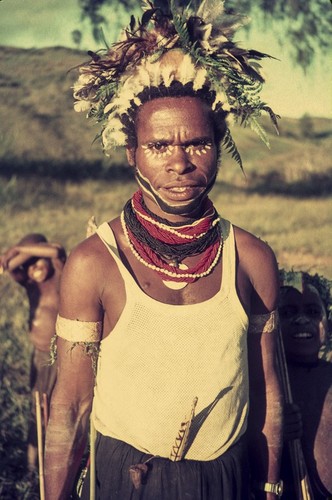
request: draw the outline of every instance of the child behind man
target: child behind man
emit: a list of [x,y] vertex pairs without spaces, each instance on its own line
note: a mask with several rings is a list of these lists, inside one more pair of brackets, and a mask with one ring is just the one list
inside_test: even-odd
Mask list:
[[[48,242],[44,235],[33,233],[27,235],[17,244],[9,248],[0,258],[0,270],[9,272],[10,276],[25,289],[29,303],[29,336],[33,349],[31,358],[30,383],[32,394],[32,410],[29,425],[28,437],[27,460],[28,469],[32,471],[37,467],[37,436],[35,406],[35,391],[39,392],[41,404],[43,404],[43,393],[49,402],[56,378],[56,364],[50,365],[50,345],[51,339],[55,332],[55,324],[59,303],[59,287],[61,274],[66,258],[66,252],[60,244]],[[46,413],[49,408],[45,408]]]
[[[279,310],[282,335],[286,358],[289,379],[293,400],[296,406],[290,405],[286,406],[284,437],[287,442],[300,437],[314,500],[324,500],[331,497],[332,493],[331,465],[332,455],[332,363],[320,358],[319,353],[328,333],[328,320],[327,315],[331,303],[330,288],[331,282],[317,275],[312,276],[307,273],[295,272],[283,272],[283,284],[281,288]],[[285,484],[283,499],[290,500],[296,497],[296,485],[292,485],[293,480],[287,448],[285,448],[282,463],[282,474]]]

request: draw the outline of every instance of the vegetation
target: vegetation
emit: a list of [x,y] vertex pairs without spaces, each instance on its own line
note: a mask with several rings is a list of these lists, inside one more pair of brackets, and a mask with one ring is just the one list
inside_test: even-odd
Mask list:
[[[332,9],[327,0],[312,0],[304,2],[284,0],[225,0],[226,9],[235,11],[248,16],[255,20],[261,29],[269,30],[273,29],[281,45],[286,45],[295,62],[304,68],[310,66],[317,52],[327,55],[331,44]],[[87,17],[90,20],[93,34],[96,40],[102,42],[101,27],[108,23],[108,17],[103,8],[110,6],[118,12],[130,12],[138,15],[142,14],[135,0],[119,0],[115,2],[111,0],[78,0],[83,18]],[[164,8],[167,2],[155,0],[154,5]],[[178,5],[184,6],[190,4],[189,0],[178,0]]]

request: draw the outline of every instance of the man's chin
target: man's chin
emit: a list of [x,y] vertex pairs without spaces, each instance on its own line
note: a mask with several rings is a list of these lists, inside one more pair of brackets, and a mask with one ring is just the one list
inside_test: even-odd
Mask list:
[[195,198],[181,201],[167,200],[163,197],[158,194],[154,193],[154,198],[160,208],[165,212],[174,215],[189,215],[195,212],[199,211],[202,204],[207,195],[206,189],[197,196]]
[[148,179],[144,177],[138,169],[136,169],[136,179],[143,192],[157,204],[162,211],[168,214],[185,216],[196,215],[199,213],[202,203],[206,198],[215,183],[217,172],[206,187],[205,189],[200,188],[198,194],[196,188],[192,190],[192,196],[188,196],[188,200],[182,199],[180,194],[176,197],[179,199],[167,199],[158,191],[152,187]]

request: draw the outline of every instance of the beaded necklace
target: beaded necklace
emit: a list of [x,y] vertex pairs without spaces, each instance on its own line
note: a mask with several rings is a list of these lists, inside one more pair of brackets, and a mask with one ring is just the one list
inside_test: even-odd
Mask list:
[[[121,216],[121,223],[126,239],[133,254],[142,264],[158,273],[167,287],[169,282],[178,282],[180,288],[210,274],[218,262],[223,248],[223,241],[220,224],[220,219],[211,201],[207,198],[203,217],[190,223],[184,224],[172,224],[168,221],[158,217],[147,209],[143,201],[142,192],[138,190],[125,206]],[[190,269],[184,264],[180,263],[185,257],[200,254],[200,260]]]

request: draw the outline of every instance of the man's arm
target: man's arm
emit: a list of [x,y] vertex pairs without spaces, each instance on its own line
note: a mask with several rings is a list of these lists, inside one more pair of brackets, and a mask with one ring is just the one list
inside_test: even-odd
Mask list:
[[71,343],[58,337],[57,342],[57,355],[58,373],[56,385],[52,395],[50,409],[50,416],[47,428],[45,447],[45,491],[47,500],[66,500],[70,497],[83,455],[86,446],[94,383],[94,375],[92,367],[92,361],[81,346],[75,346]]
[[[277,483],[280,478],[280,464],[283,438],[282,434],[283,412],[282,394],[276,364],[276,346],[277,330],[267,333],[249,333],[248,344],[250,384],[250,402],[249,425],[248,429],[251,471],[253,480],[261,482]],[[276,499],[275,495],[266,495],[256,492],[256,498],[267,498]]]
[[[254,252],[250,260],[250,277],[253,288],[249,329],[248,334],[248,349],[250,388],[250,407],[248,432],[249,438],[250,462],[252,469],[252,477],[259,482],[277,483],[280,478],[280,464],[282,448],[283,400],[280,382],[277,367],[277,350],[278,322],[277,307],[279,288],[278,272],[274,254],[266,244],[260,241],[255,241]],[[276,499],[275,494],[256,491],[256,498]]]
[[[64,331],[57,339],[57,353],[58,373],[56,385],[51,398],[50,418],[47,428],[45,448],[45,487],[47,500],[67,500],[70,496],[86,444],[89,418],[93,396],[94,380],[93,361],[85,348],[92,345],[84,343],[84,339],[77,337],[77,342],[64,339]],[[76,327],[85,323],[96,323],[102,321],[102,311],[100,306],[96,260],[92,244],[86,241],[72,252],[66,264],[62,275],[59,313],[61,317],[71,320],[67,323],[72,325],[72,331],[68,332],[69,336],[75,333]]]

